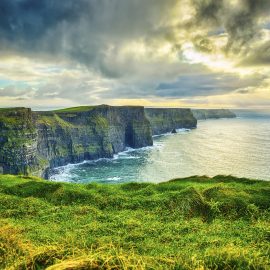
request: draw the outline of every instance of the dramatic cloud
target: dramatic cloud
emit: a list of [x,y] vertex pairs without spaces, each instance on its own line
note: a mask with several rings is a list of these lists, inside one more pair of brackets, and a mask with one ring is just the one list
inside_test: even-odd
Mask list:
[[[56,106],[105,103],[118,104],[122,103],[141,104],[141,99],[145,100],[145,104],[160,104],[159,99],[163,99],[164,103],[171,104],[173,98],[180,104],[193,105],[191,98],[206,106],[211,97],[217,100],[217,96],[230,96],[230,104],[240,104],[231,100],[240,96],[266,97],[265,92],[269,91],[270,53],[270,0],[264,0],[101,0],[0,0],[0,105],[19,104],[36,104],[47,101]],[[270,105],[270,95],[266,103]],[[215,106],[212,101],[207,105]],[[216,106],[222,105],[219,100]]]

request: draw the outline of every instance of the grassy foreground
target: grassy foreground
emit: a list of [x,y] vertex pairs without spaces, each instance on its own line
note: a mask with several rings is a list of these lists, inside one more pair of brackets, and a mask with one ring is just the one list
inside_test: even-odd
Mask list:
[[117,185],[93,184],[80,185],[49,182],[34,178],[4,175],[0,177],[0,269],[119,269],[270,269],[270,182],[256,181],[231,177],[219,176],[213,178],[203,177],[192,177],[159,184],[133,183]]

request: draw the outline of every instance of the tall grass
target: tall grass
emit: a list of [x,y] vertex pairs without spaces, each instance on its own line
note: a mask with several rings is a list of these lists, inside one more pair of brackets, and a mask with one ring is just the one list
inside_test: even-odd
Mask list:
[[159,184],[141,183],[132,183],[117,185],[92,184],[80,185],[48,182],[37,178],[13,176],[0,176],[0,269],[146,269],[270,269],[270,182],[239,179],[230,176],[204,177],[190,177]]

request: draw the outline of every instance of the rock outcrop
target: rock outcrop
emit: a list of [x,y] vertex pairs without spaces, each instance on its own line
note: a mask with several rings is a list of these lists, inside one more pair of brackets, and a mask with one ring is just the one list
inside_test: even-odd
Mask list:
[[151,125],[153,135],[158,135],[170,132],[182,128],[186,128],[190,129],[192,128],[196,128],[197,124],[197,120],[194,117],[190,109],[170,108],[145,108],[145,112],[146,116],[149,120]]
[[225,118],[234,118],[237,116],[233,112],[227,109],[192,109],[192,112],[194,116],[197,120],[216,119]]

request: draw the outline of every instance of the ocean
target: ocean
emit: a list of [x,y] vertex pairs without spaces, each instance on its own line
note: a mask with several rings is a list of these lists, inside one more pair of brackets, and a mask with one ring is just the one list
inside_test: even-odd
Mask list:
[[154,137],[154,146],[140,149],[126,149],[126,151],[116,155],[111,159],[101,159],[94,161],[88,161],[78,164],[72,164],[54,169],[52,174],[49,180],[55,181],[79,183],[99,182],[106,183],[141,182],[162,182],[177,178],[187,177],[195,175],[205,175],[209,176],[222,175],[230,175],[255,179],[270,180],[270,113],[263,111],[246,111],[240,110],[235,112],[238,117],[234,119],[227,119],[205,120],[198,121],[198,125],[196,129],[188,130],[183,129],[179,130],[177,134],[166,134]]

